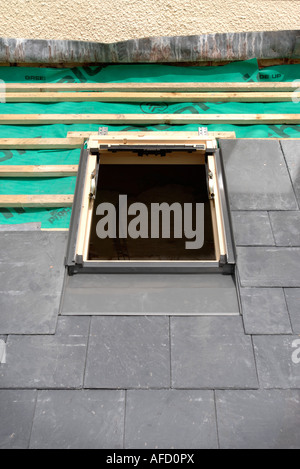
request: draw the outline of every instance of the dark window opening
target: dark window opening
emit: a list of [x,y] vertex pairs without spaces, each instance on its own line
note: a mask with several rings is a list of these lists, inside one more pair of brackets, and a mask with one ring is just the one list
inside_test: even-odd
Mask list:
[[[161,165],[157,164],[145,165],[101,165],[101,158],[100,164],[96,195],[92,217],[91,232],[88,254],[88,260],[212,260],[216,259],[211,209],[208,194],[205,165]],[[200,249],[186,249],[185,244],[188,238],[174,238],[174,215],[171,211],[170,239],[162,238],[162,227],[160,222],[160,237],[156,239],[151,237],[134,239],[129,237],[120,239],[117,231],[117,238],[100,239],[96,233],[96,226],[101,216],[96,214],[96,209],[100,203],[111,202],[116,209],[117,219],[119,214],[119,195],[128,195],[128,205],[137,202],[141,202],[148,208],[148,218],[149,236],[151,227],[151,203],[157,203],[180,204],[184,214],[184,204],[193,204],[194,209],[196,203],[204,203],[204,246]],[[196,213],[193,209],[193,228],[195,228]],[[182,215],[182,231],[184,235],[184,221]],[[128,223],[135,217],[128,216]]]

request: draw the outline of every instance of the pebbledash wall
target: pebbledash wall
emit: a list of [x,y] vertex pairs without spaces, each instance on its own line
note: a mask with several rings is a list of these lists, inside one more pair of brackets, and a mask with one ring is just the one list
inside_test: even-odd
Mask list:
[[0,35],[3,37],[37,39],[63,39],[102,42],[107,43],[145,37],[160,36],[199,35],[205,33],[213,33],[249,31],[269,31],[298,29],[300,22],[300,0],[137,0],[0,0]]

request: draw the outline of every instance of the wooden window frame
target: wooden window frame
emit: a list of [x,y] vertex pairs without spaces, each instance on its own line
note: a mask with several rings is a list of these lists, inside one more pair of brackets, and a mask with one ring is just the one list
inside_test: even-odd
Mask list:
[[[77,212],[77,232],[75,246],[75,254],[69,270],[72,273],[79,271],[92,272],[128,272],[132,271],[143,272],[156,272],[172,271],[176,272],[219,271],[228,263],[229,252],[228,245],[228,229],[224,215],[224,201],[221,193],[225,189],[219,185],[220,177],[218,171],[216,158],[217,146],[216,140],[212,138],[195,137],[191,139],[184,139],[184,132],[177,132],[178,136],[167,136],[158,132],[152,132],[148,139],[143,134],[140,138],[136,135],[125,137],[96,136],[89,139],[86,152],[86,161],[83,180],[81,177],[81,186],[83,183],[83,189],[81,193],[81,203]],[[148,164],[158,164],[164,164],[206,164],[208,171],[212,178],[211,183],[207,182],[210,191],[213,195],[210,200],[216,258],[212,260],[134,260],[88,260],[88,253],[97,179],[98,171],[101,171],[101,165],[110,164]],[[184,156],[178,152],[168,153],[162,158],[153,154],[141,157],[131,151],[124,151],[117,153],[109,151],[109,145],[116,144],[123,145],[123,151],[126,145],[139,144],[147,145],[156,144],[174,144],[174,140],[179,145],[202,145],[201,149],[191,153],[185,153]],[[230,272],[234,263],[231,254],[230,265]],[[72,267],[77,264],[77,269]]]

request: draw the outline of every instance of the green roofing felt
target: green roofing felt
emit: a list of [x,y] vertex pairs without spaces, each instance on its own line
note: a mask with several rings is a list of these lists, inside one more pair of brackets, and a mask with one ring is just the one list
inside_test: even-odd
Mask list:
[[[201,67],[186,67],[163,65],[113,65],[65,69],[10,67],[0,67],[0,79],[6,82],[42,83],[49,82],[168,82],[223,82],[292,81],[300,78],[300,65],[288,65],[276,66],[259,70],[256,58],[247,61],[231,63],[223,66]],[[154,103],[143,104],[121,103],[83,102],[79,103],[60,103],[48,104],[26,103],[0,103],[0,114],[33,114],[102,113],[139,113],[143,114],[164,113],[192,113],[200,115],[206,113],[299,113],[299,104],[291,102],[281,103],[182,103],[178,104]],[[65,178],[43,178],[32,180],[16,178],[0,178],[0,194],[33,194],[58,193],[69,194],[74,192],[76,177]],[[0,165],[51,164],[78,164],[81,149],[74,150],[0,150]],[[67,228],[69,224],[71,209],[0,209],[0,224],[9,224],[41,221],[43,228]],[[65,138],[68,131],[97,131],[105,122],[98,124],[47,125],[25,126],[0,126],[0,138],[24,137]],[[300,125],[246,125],[240,126],[219,124],[221,125],[206,125],[209,131],[234,131],[237,137],[276,137],[285,138],[300,137]],[[201,123],[197,124],[171,126],[166,124],[145,126],[108,126],[109,130],[163,130],[196,131]]]

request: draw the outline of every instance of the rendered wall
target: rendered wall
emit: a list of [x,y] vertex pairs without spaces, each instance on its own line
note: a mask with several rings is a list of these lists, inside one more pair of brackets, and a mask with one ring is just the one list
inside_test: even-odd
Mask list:
[[88,41],[113,42],[136,38],[156,36],[200,35],[204,33],[277,30],[298,29],[300,22],[300,0],[137,0],[0,0],[0,36],[5,37],[41,39],[68,39]]

